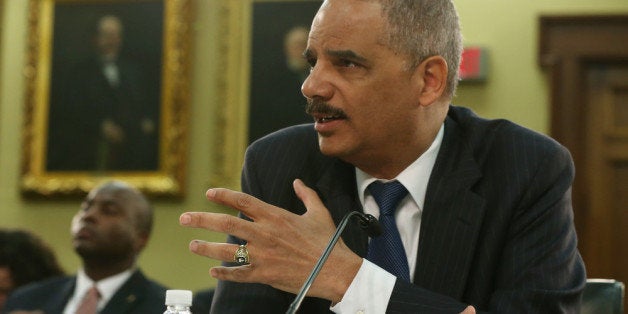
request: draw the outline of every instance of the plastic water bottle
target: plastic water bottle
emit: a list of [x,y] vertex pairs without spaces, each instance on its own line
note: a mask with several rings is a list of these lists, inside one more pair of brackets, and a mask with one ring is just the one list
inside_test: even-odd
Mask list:
[[191,314],[190,308],[192,304],[192,291],[188,290],[166,290],[165,304],[167,308],[164,314]]

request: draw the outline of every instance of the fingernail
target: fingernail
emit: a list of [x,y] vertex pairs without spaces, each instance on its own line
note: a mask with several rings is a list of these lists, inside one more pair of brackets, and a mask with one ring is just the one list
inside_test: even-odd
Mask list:
[[198,246],[198,242],[197,240],[193,240],[192,242],[191,240],[189,247],[191,251],[195,251],[196,250]]
[[183,225],[188,225],[191,221],[191,217],[190,215],[186,213],[187,214],[182,214],[180,217],[180,223]]
[[217,192],[213,189],[208,189],[206,193],[207,198],[208,197],[212,197],[211,198],[215,197],[216,193]]

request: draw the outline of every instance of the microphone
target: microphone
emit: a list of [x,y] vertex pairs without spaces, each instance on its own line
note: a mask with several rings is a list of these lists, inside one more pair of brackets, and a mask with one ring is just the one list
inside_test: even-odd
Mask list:
[[288,309],[287,314],[292,314],[296,313],[309,289],[315,279],[322,268],[323,265],[329,256],[333,248],[338,241],[342,232],[345,228],[350,218],[357,215],[360,220],[359,223],[362,228],[366,230],[367,234],[371,237],[379,236],[382,232],[381,227],[378,221],[374,216],[356,211],[352,211],[347,213],[340,222],[335,232],[312,271]]

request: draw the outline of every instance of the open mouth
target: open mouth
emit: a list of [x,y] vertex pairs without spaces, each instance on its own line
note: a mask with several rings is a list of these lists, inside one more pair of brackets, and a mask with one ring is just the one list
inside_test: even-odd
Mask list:
[[310,115],[314,118],[315,122],[320,124],[327,123],[338,120],[347,119],[347,116],[344,111],[329,104],[317,98],[308,100],[306,108],[306,113]]
[[336,120],[343,119],[343,117],[341,116],[326,116],[322,117],[317,117],[316,120],[317,123],[323,123],[330,122]]

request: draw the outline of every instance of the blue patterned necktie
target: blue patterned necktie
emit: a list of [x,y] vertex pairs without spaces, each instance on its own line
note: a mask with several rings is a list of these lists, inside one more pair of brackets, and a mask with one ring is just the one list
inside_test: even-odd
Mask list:
[[397,180],[385,183],[378,181],[373,182],[368,186],[368,190],[374,198],[379,207],[380,213],[379,221],[382,228],[382,235],[372,238],[368,248],[367,259],[401,279],[410,282],[409,268],[406,255],[395,220],[394,214],[399,203],[408,193],[407,189],[401,184]]

